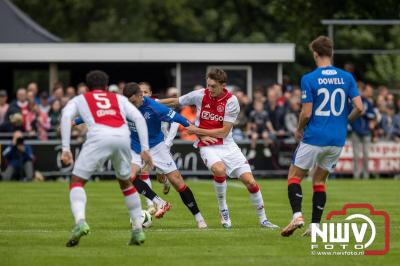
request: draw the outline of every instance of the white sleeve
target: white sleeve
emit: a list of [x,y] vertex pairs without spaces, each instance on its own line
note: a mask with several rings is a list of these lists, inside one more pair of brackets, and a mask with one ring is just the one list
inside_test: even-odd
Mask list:
[[234,123],[236,120],[239,114],[240,110],[240,106],[236,97],[237,96],[232,96],[231,99],[228,100],[225,111],[224,121]]
[[196,105],[197,98],[202,95],[205,89],[200,89],[202,90],[196,90],[182,96],[178,98],[178,100],[179,104],[183,106],[190,105]]
[[121,97],[123,99],[121,102],[123,105],[124,111],[125,109],[126,116],[129,120],[134,122],[136,127],[140,142],[142,151],[149,150],[148,134],[148,130],[146,122],[143,116],[139,110],[125,98]]
[[165,143],[168,147],[171,147],[173,143],[173,141],[178,131],[179,125],[179,123],[173,122],[175,123],[171,123],[170,128],[167,135],[166,134]]
[[70,100],[67,104],[63,109],[62,111],[61,126],[62,149],[64,151],[69,151],[70,149],[70,144],[71,128],[72,126],[71,121],[79,114],[78,109],[76,102],[76,100]]

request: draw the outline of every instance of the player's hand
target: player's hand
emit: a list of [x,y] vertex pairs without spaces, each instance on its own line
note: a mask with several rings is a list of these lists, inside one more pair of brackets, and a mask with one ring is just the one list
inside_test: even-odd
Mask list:
[[148,166],[151,170],[153,167],[153,163],[152,158],[148,150],[144,151],[143,150],[140,154],[141,158],[142,159],[144,163],[144,167]]
[[74,162],[73,157],[71,151],[63,151],[61,155],[61,159],[64,164],[66,165],[70,165]]
[[303,139],[304,131],[302,130],[297,129],[295,133],[295,139],[299,142]]
[[203,136],[201,137],[200,138],[200,139],[203,143],[207,145],[207,146],[215,143],[219,140],[218,139],[213,137],[207,136]]
[[197,127],[192,124],[189,125],[189,126],[185,128],[188,132],[188,133],[192,134],[196,134],[198,129]]

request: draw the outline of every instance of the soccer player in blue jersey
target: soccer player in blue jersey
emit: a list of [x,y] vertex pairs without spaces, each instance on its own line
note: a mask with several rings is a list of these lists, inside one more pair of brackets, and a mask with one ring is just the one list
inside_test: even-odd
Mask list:
[[[302,197],[301,180],[306,176],[307,172],[315,166],[315,171],[312,177],[313,182],[312,217],[311,222],[319,226],[326,201],[325,183],[328,176],[334,169],[345,142],[348,122],[352,122],[363,113],[363,105],[355,81],[351,74],[341,69],[332,66],[333,42],[325,36],[320,36],[311,42],[310,46],[317,68],[313,71],[303,76],[301,80],[302,106],[297,130],[295,134],[296,138],[300,142],[294,154],[288,175],[288,195],[293,213],[292,221],[281,231],[281,236],[291,236],[296,229],[304,226],[304,219],[301,210]],[[311,225],[302,235],[307,236],[311,234]],[[354,107],[351,111],[350,101]]]
[[[123,91],[123,95],[127,97],[132,104],[136,106],[143,115],[147,123],[149,138],[150,153],[153,159],[153,162],[159,172],[165,174],[173,186],[179,193],[183,202],[194,216],[197,223],[198,228],[202,229],[208,227],[200,212],[193,194],[189,187],[185,183],[170,153],[169,149],[164,142],[164,135],[161,129],[161,122],[176,122],[188,128],[194,127],[185,118],[169,108],[148,97],[143,97],[143,94],[138,84],[133,82],[126,84]],[[143,166],[140,156],[141,148],[139,138],[135,124],[128,121],[131,133],[132,164],[138,167],[132,171],[139,171]],[[162,216],[170,207],[168,205],[157,210],[155,217]]]

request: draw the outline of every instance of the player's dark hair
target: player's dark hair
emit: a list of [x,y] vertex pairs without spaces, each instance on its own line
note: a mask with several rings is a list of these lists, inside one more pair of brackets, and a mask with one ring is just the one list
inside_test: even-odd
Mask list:
[[98,89],[102,90],[106,90],[107,87],[109,82],[109,78],[107,74],[104,72],[100,70],[92,70],[94,71],[90,71],[86,76],[86,82],[89,89],[90,90],[94,90]]
[[134,82],[129,82],[131,83],[126,83],[123,89],[123,95],[128,98],[132,97],[133,95],[137,95],[140,91],[140,89],[139,84],[138,84]]
[[218,82],[221,84],[226,83],[227,81],[227,75],[225,71],[223,69],[215,67],[216,68],[211,68],[209,72],[207,74],[207,78],[209,78]]
[[152,91],[152,88],[150,83],[145,81],[141,81],[143,82],[139,82],[139,85],[144,85],[149,87],[150,91]]
[[332,57],[333,53],[333,41],[329,38],[325,36],[319,36],[309,44],[309,49],[310,47],[311,51],[316,52],[319,56],[323,57],[322,56]]

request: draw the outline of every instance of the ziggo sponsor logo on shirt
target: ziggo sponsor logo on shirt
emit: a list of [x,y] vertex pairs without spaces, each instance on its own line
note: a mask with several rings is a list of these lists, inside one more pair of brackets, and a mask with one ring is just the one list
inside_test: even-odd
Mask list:
[[201,118],[205,120],[221,121],[222,123],[223,119],[223,116],[222,116],[208,112],[209,111],[202,111],[201,114]]
[[98,117],[102,117],[108,115],[115,115],[118,113],[113,109],[104,110],[100,109],[102,110],[98,110],[97,109],[96,114]]

